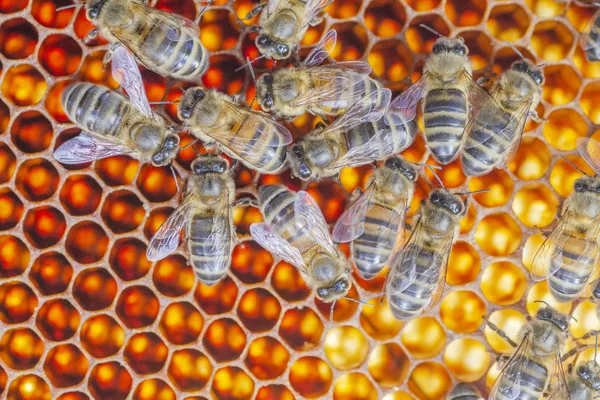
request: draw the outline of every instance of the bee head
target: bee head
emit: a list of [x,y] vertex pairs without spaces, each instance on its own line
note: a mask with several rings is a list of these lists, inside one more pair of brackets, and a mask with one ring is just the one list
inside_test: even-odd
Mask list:
[[351,282],[346,277],[342,277],[329,286],[320,287],[316,290],[316,294],[319,299],[325,302],[330,302],[345,296],[349,290],[351,286]]
[[433,46],[432,51],[435,54],[440,54],[445,52],[450,53],[456,54],[460,56],[466,56],[468,53],[468,49],[464,42],[463,38],[452,38],[440,37]]
[[590,360],[579,365],[576,370],[577,376],[587,385],[593,390],[598,392],[600,389],[600,365],[594,360]]
[[437,206],[441,207],[449,211],[453,214],[458,217],[463,217],[466,211],[466,206],[465,202],[457,195],[452,193],[445,189],[436,189],[431,192],[429,196],[429,201],[433,204]]
[[263,54],[268,54],[271,59],[277,60],[281,60],[286,59],[290,57],[292,52],[292,48],[285,44],[272,39],[267,35],[261,32],[256,38],[255,43],[259,51]]
[[151,161],[153,165],[158,167],[166,165],[171,163],[176,156],[179,149],[180,137],[174,133],[170,133],[166,135],[165,139],[161,148],[158,152],[153,155]]
[[259,103],[263,110],[268,112],[272,109],[274,104],[273,89],[273,75],[270,73],[265,73],[259,77],[256,85],[257,89],[257,98]]
[[536,84],[541,86],[544,82],[545,78],[542,68],[532,63],[529,60],[523,59],[512,64],[511,69],[525,74],[529,76]]
[[214,154],[205,154],[198,157],[193,161],[191,165],[192,174],[220,173],[219,174],[225,173],[229,168],[229,163],[225,159],[218,155]]
[[201,102],[204,98],[206,94],[205,90],[200,87],[194,87],[186,90],[183,95],[179,103],[178,110],[178,117],[183,121],[187,120],[193,115],[193,111],[197,104]]
[[567,331],[569,327],[569,316],[562,313],[547,306],[539,308],[536,314],[536,317],[541,320],[550,322],[563,332]]
[[90,0],[85,3],[86,12],[86,16],[88,20],[93,21],[99,16],[102,9],[107,0]]
[[305,152],[304,148],[301,143],[295,143],[289,148],[288,152],[288,156],[290,160],[290,164],[293,174],[299,177],[303,180],[307,180],[311,178],[312,172],[307,163]]
[[385,162],[385,166],[393,170],[396,170],[400,172],[410,180],[412,181],[416,181],[418,177],[417,172],[412,166],[412,165],[402,158],[398,157],[390,157]]
[[596,177],[590,176],[585,176],[576,180],[574,184],[574,188],[575,192],[580,193],[588,192],[591,193],[600,193],[600,181]]

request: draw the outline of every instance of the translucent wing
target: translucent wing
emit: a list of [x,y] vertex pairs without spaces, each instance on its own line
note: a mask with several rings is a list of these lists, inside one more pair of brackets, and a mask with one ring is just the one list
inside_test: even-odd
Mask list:
[[340,157],[333,163],[333,167],[339,168],[346,167],[350,167],[362,165],[391,156],[395,151],[395,145],[393,133],[390,129],[379,129],[369,140],[361,145],[351,148],[347,153]]
[[427,269],[422,274],[422,278],[418,273],[419,281],[434,281],[436,282],[427,301],[424,304],[423,308],[427,311],[436,306],[440,300],[442,298],[446,282],[446,277],[448,266],[448,262],[453,242],[453,233],[451,232],[446,235],[439,246],[439,253],[435,258],[435,262],[439,258],[441,268],[433,268],[434,263],[432,262],[432,267]]
[[184,225],[190,219],[193,208],[192,196],[188,196],[182,202],[159,228],[151,239],[146,252],[147,259],[151,261],[157,261],[162,259],[176,250],[179,246],[180,232]]
[[[474,80],[471,74],[468,71],[464,70],[460,77],[465,81],[468,89],[469,105],[469,114],[472,116],[478,114],[480,109],[486,105],[490,106],[495,104],[496,110],[500,110],[499,106],[491,95]],[[491,107],[491,110],[494,110],[494,107]]]
[[559,354],[557,354],[553,360],[552,373],[549,380],[548,387],[548,400],[568,400],[571,398],[568,391],[568,387],[565,374]]
[[[507,363],[494,383],[489,396],[489,400],[513,400],[520,399],[523,383],[527,378],[527,371],[524,369],[527,367],[528,361],[525,356],[527,350],[531,344],[531,335],[527,334],[524,338]],[[540,388],[542,392],[545,388]]]
[[[500,168],[506,168],[511,160],[512,160],[520,145],[523,133],[527,120],[531,106],[531,101],[528,101],[520,108],[514,116],[513,114],[513,120],[516,121],[516,131],[508,147],[504,151],[503,157],[497,167]],[[507,132],[507,130],[502,133]]]
[[132,2],[132,7],[137,7],[139,12],[143,13],[152,20],[155,24],[164,28],[166,32],[166,37],[170,40],[175,42],[192,40],[199,37],[200,33],[199,26],[194,22],[178,14],[167,12],[135,2]]
[[141,112],[145,115],[149,116],[153,116],[145,91],[142,78],[136,61],[130,51],[123,46],[119,46],[112,52],[111,65],[112,74],[115,79],[127,93],[132,104]]
[[302,26],[304,27],[306,26],[321,13],[323,9],[333,2],[333,0],[307,0],[304,14],[302,22]]
[[350,206],[339,218],[334,227],[333,232],[333,238],[335,242],[343,243],[352,241],[364,233],[365,218],[368,210],[373,206],[372,201],[376,188],[375,184],[371,184]]
[[386,285],[386,294],[389,295],[402,292],[408,288],[417,278],[417,262],[421,246],[426,234],[420,219],[419,219],[406,244],[398,251],[394,252],[388,263],[390,271]]
[[318,205],[312,197],[306,191],[299,191],[296,196],[294,205],[294,209],[296,222],[302,226],[307,228],[316,241],[328,251],[332,255],[337,253],[335,245],[330,234],[328,226]]
[[64,164],[77,164],[90,162],[107,157],[121,155],[128,155],[135,156],[135,152],[132,148],[109,141],[104,140],[83,133],[67,141],[54,151],[54,156],[57,161]]
[[426,84],[429,78],[429,74],[425,73],[419,80],[415,82],[401,94],[395,98],[393,102],[390,104],[390,108],[405,115],[407,121],[411,121],[415,118],[418,104],[421,99],[425,94]]
[[203,249],[203,255],[214,257],[209,270],[216,272],[221,271],[225,271],[229,266],[230,259],[222,256],[227,256],[231,253],[232,247],[232,239],[234,235],[232,221],[230,204],[228,202],[228,196],[225,191],[215,208],[210,231],[200,230],[196,233],[195,240],[204,242]]
[[346,111],[342,116],[338,118],[323,131],[324,135],[330,132],[339,131],[344,132],[366,122],[375,122],[382,118],[389,104],[391,97],[391,91],[386,88],[380,88],[369,93],[364,96]]
[[333,29],[328,31],[307,56],[304,61],[300,64],[299,69],[311,68],[319,65],[326,59],[335,46],[337,37],[337,32]]
[[596,173],[600,175],[600,142],[590,138],[578,138],[577,141],[577,148],[580,155]]
[[267,9],[269,14],[272,14],[277,8],[280,1],[281,0],[268,0],[268,7]]
[[274,255],[297,267],[300,271],[306,274],[307,269],[299,250],[294,247],[284,238],[276,232],[272,230],[268,224],[264,223],[253,223],[250,227],[250,231],[253,238],[258,244]]
[[600,18],[600,10],[598,10],[593,16],[585,27],[583,31],[580,36],[580,44],[584,51],[587,53],[597,54],[600,47],[600,41],[591,39],[590,35],[592,28],[596,22],[597,19]]

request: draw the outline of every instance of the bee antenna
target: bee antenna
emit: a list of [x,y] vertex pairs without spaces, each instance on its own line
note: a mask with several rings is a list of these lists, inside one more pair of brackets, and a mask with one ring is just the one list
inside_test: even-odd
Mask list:
[[[267,53],[264,54],[251,60],[250,61],[249,57],[246,58],[247,62],[241,66],[234,70],[236,72],[250,66],[255,61],[266,57],[267,55]],[[254,76],[254,74],[252,71],[252,75]]]
[[178,153],[184,150],[189,147],[194,145],[198,140],[199,139],[196,139],[194,140],[182,147],[180,147],[179,151],[178,149]]
[[471,191],[467,192],[455,193],[456,195],[463,196],[468,196],[480,193],[483,193],[490,192],[490,189],[480,189],[482,190]]
[[175,104],[179,102],[181,100],[176,100],[171,102],[165,101],[154,102],[150,102],[147,104],[154,105],[164,105]]
[[178,83],[178,84],[175,85],[180,89],[182,93],[184,93],[186,89],[181,86],[182,85]]
[[55,9],[55,12],[58,12],[62,10],[73,8],[85,5],[86,3],[84,2],[82,3],[78,3],[70,5],[63,6]]
[[424,164],[423,166],[430,169],[430,170],[442,188],[446,188],[445,187],[442,181],[435,171],[434,166],[432,166],[428,164]]
[[206,4],[195,19],[194,22],[196,24],[198,24],[203,14],[209,6],[214,1],[208,1]]
[[334,308],[337,300],[334,300],[331,307],[330,312],[330,322],[334,322],[333,321]]
[[434,29],[424,24],[419,24],[420,27],[423,28],[436,35],[439,37],[446,37],[444,36]]
[[517,54],[523,59],[525,60],[525,58],[523,54],[517,49],[515,45],[510,42],[506,40],[503,41]]
[[534,303],[542,303],[551,308],[553,307],[547,302],[543,300],[535,300]]
[[597,366],[597,360],[598,342],[598,337],[599,333],[597,333],[595,339],[595,347],[594,358],[594,362]]
[[589,176],[589,174],[588,174],[578,167],[578,166],[563,155],[561,155],[561,158],[574,168],[581,173],[586,176]]
[[345,299],[358,303],[365,305],[371,306],[375,306],[373,304],[363,301],[359,299],[351,298],[353,297],[344,296]]
[[177,190],[178,194],[180,192],[180,188],[178,182],[178,178],[177,178],[175,170],[172,163],[170,165],[170,169],[174,178],[175,183]]

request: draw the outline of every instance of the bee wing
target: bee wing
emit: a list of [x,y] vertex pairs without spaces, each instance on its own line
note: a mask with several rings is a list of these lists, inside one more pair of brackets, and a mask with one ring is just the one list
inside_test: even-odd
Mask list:
[[568,391],[568,387],[565,374],[559,354],[557,354],[553,360],[553,368],[552,373],[549,380],[548,387],[548,400],[568,400],[571,398]]
[[196,22],[190,20],[178,14],[167,12],[151,7],[149,7],[137,2],[132,2],[131,6],[135,8],[148,17],[157,25],[166,29],[166,36],[169,40],[177,42],[180,41],[188,41],[199,37],[200,33],[200,29]]
[[192,195],[186,197],[183,201],[163,223],[151,239],[147,248],[146,255],[147,259],[151,261],[159,261],[176,250],[179,245],[180,233],[186,222],[189,221],[193,207]]
[[111,65],[111,71],[114,78],[127,93],[132,104],[143,114],[147,116],[153,116],[152,111],[145,92],[142,78],[136,60],[128,49],[123,46],[119,46],[112,52]]
[[333,163],[333,167],[337,168],[357,166],[367,164],[373,161],[385,158],[393,154],[395,147],[393,134],[390,129],[380,129],[366,142],[361,145],[352,148],[347,153],[340,157]]
[[527,350],[531,345],[531,334],[526,334],[522,341],[508,361],[506,365],[502,370],[493,385],[489,396],[489,400],[515,400],[521,398],[522,384],[521,382],[527,380],[527,373],[526,369],[527,361],[526,354]]
[[578,138],[577,141],[577,148],[580,155],[596,173],[600,175],[600,142],[590,138]]
[[130,147],[83,133],[64,143],[54,151],[54,156],[56,160],[63,164],[77,164],[89,162],[112,156],[123,155],[129,155],[135,158],[136,152]]
[[280,1],[281,0],[268,0],[268,6],[267,8],[268,14],[272,14],[277,8]]
[[591,30],[594,25],[596,21],[600,16],[600,10],[597,10],[585,27],[580,36],[580,44],[582,48],[586,52],[600,47],[600,41],[588,41]]
[[324,135],[330,132],[338,131],[345,132],[365,122],[375,122],[382,118],[389,104],[391,97],[391,90],[385,88],[381,88],[368,93],[350,107],[345,113],[326,128],[322,133]]
[[334,227],[333,232],[333,238],[335,242],[343,243],[352,241],[364,233],[364,225],[367,212],[373,205],[372,201],[376,186],[374,184],[370,184],[368,188],[361,194],[339,218]]
[[424,305],[424,309],[427,311],[436,306],[442,297],[446,283],[446,277],[449,257],[453,242],[453,233],[446,234],[446,236],[440,246],[440,251],[434,258],[432,265],[440,258],[441,269],[433,268],[429,268],[422,273],[424,280],[438,278],[429,298]]
[[420,218],[406,243],[399,251],[394,252],[389,261],[388,265],[390,269],[387,280],[385,292],[389,295],[400,293],[407,289],[417,278],[417,267],[418,257],[425,233]]
[[302,226],[307,228],[315,240],[328,251],[332,255],[337,253],[337,250],[330,233],[328,226],[318,205],[309,193],[303,191],[299,191],[296,196],[294,206],[295,218],[296,222]]
[[337,31],[333,29],[328,31],[307,56],[304,61],[300,64],[299,69],[311,68],[319,65],[325,60],[335,46],[337,38]]
[[276,232],[272,230],[268,224],[263,222],[264,223],[253,223],[250,227],[250,231],[253,238],[259,245],[267,250],[274,255],[293,265],[306,275],[307,271],[307,268],[298,249],[294,247],[284,238]]
[[212,220],[212,228],[209,232],[202,230],[196,233],[195,239],[204,243],[203,249],[205,255],[209,255],[214,257],[210,267],[211,271],[217,272],[226,270],[230,261],[228,257],[222,257],[231,255],[232,245],[232,239],[235,235],[231,218],[231,208],[226,194],[223,194],[220,200],[216,206]]
[[322,10],[335,0],[307,0],[304,15],[302,21],[302,27],[305,27],[322,12]]
[[426,84],[429,78],[429,74],[425,73],[419,80],[415,82],[408,88],[391,102],[390,109],[399,112],[405,116],[407,121],[411,121],[415,118],[418,104],[420,100],[425,94]]

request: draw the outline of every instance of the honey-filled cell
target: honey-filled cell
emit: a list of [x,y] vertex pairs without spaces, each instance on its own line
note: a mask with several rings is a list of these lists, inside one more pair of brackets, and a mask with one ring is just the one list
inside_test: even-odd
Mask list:
[[78,274],[74,281],[73,290],[73,295],[81,307],[89,311],[97,311],[105,308],[111,305],[115,298],[117,293],[117,282],[107,269],[103,268],[87,268]]
[[181,349],[173,352],[171,356],[169,364],[167,368],[167,373],[170,380],[179,390],[192,392],[200,390],[206,386],[213,371],[212,361],[198,350],[192,349]]
[[79,326],[80,319],[80,315],[76,308],[71,303],[65,299],[51,299],[43,304],[38,311],[36,319],[36,325],[46,339],[53,341],[63,341],[72,337]]
[[477,330],[483,321],[486,310],[486,304],[476,293],[465,290],[456,290],[447,295],[440,305],[440,315],[445,325],[453,331],[459,333],[468,333]]
[[51,400],[52,397],[49,385],[44,379],[34,374],[24,374],[19,376],[11,382],[8,388],[7,395],[7,399],[32,400]]
[[101,201],[102,189],[95,179],[89,175],[77,174],[73,174],[66,179],[62,186],[59,197],[62,205],[70,215],[79,216],[91,214],[97,209]]
[[446,2],[445,9],[445,13],[453,24],[460,27],[478,25],[483,19],[487,6],[488,0],[471,0],[467,1],[455,0],[450,0]]
[[241,296],[237,311],[237,315],[244,326],[249,330],[253,332],[263,332],[272,329],[278,321],[281,310],[281,305],[275,296],[265,289],[258,288],[252,289],[246,292]]
[[307,307],[288,309],[282,317],[278,333],[285,343],[293,349],[297,351],[310,350],[319,344],[324,328],[322,321],[318,316],[315,311]]
[[40,337],[30,328],[17,328],[6,330],[0,339],[0,358],[6,366],[12,369],[21,371],[33,368],[40,360],[45,349],[44,343]]
[[443,398],[450,391],[452,383],[450,376],[445,368],[440,364],[436,362],[423,362],[414,368],[409,378],[408,386],[412,392],[416,394],[420,399],[429,400],[433,400]]
[[82,57],[82,49],[76,40],[69,36],[60,34],[47,36],[41,44],[38,54],[38,60],[45,70],[53,76],[65,76],[73,74],[78,70]]
[[463,241],[458,241],[453,246],[449,257],[446,278],[447,283],[453,285],[461,285],[469,283],[473,281],[478,277],[481,267],[480,256],[476,249],[468,243]]
[[324,345],[325,355],[332,365],[338,369],[345,370],[355,368],[362,364],[365,360],[369,351],[369,347],[367,339],[363,333],[357,328],[350,326],[338,326],[329,330],[326,335]]
[[38,41],[39,36],[35,27],[29,22],[22,18],[7,19],[0,27],[0,51],[7,59],[23,59],[33,54]]
[[152,280],[156,288],[164,295],[172,297],[182,296],[191,290],[194,284],[194,273],[191,266],[187,262],[186,258],[177,254],[173,254],[156,263],[153,269]]
[[363,307],[360,316],[360,323],[362,328],[368,335],[377,340],[385,340],[390,339],[398,333],[403,326],[403,322],[395,318],[387,301],[382,298],[375,298],[368,302],[373,306]]
[[483,176],[470,178],[469,183],[469,190],[472,191],[487,190],[487,192],[475,194],[472,196],[476,202],[485,207],[491,208],[501,206],[507,203],[512,195],[514,187],[514,181],[506,171],[499,169],[495,169]]
[[25,236],[30,243],[35,247],[39,249],[44,249],[52,246],[58,243],[61,239],[66,229],[66,223],[64,215],[58,210],[50,206],[40,206],[27,212],[24,219],[23,226]]
[[[521,328],[527,323],[527,319],[523,314],[516,310],[508,308],[504,308],[493,312],[487,317],[487,321],[491,322],[497,327],[505,332],[512,341],[518,340],[518,334]],[[504,354],[509,354],[513,352],[514,348],[486,324],[484,329],[483,329],[485,337],[488,343],[496,352]]]
[[147,274],[151,266],[151,262],[147,260],[145,256],[146,252],[146,245],[138,239],[132,238],[124,238],[118,240],[113,245],[109,257],[109,263],[112,270],[124,281],[129,281],[139,279]]
[[52,163],[43,158],[31,158],[20,164],[16,177],[16,185],[21,194],[28,200],[34,202],[45,200],[52,196],[57,191],[59,180],[59,173]]
[[283,385],[279,384],[274,384],[272,385],[264,386],[258,389],[255,400],[295,400],[294,396],[290,389]]
[[413,57],[408,47],[403,42],[396,40],[383,40],[374,45],[369,55],[368,60],[373,70],[374,75],[382,79],[392,81],[400,81],[407,77],[413,64]]
[[434,357],[441,352],[445,345],[446,338],[446,334],[443,328],[435,318],[426,316],[416,318],[409,321],[405,326],[401,335],[401,341],[412,357],[419,359],[425,359]]
[[338,61],[345,61],[356,60],[362,58],[368,45],[368,35],[363,25],[351,21],[347,22],[337,23],[330,28],[337,31],[338,38],[343,38],[343,40],[338,40],[334,49],[331,53],[331,56]]
[[210,315],[221,314],[229,312],[234,307],[238,294],[238,289],[236,283],[229,277],[227,276],[213,286],[206,285],[200,282],[197,285],[194,295],[196,302],[204,312]]
[[372,382],[362,373],[348,373],[339,377],[334,384],[333,395],[333,400],[377,400],[377,392]]
[[542,96],[544,100],[555,106],[560,106],[568,103],[574,100],[578,93],[581,86],[581,80],[578,73],[571,67],[567,65],[549,65],[544,68],[545,81],[542,87],[543,92]]
[[397,386],[404,382],[408,374],[410,366],[410,360],[402,348],[397,343],[386,343],[376,346],[369,356],[368,363],[368,371],[375,381],[381,386],[385,388],[389,388]]
[[[588,128],[587,124],[580,112],[566,108],[553,111],[547,118],[548,120],[544,125],[543,130],[544,136],[550,145],[558,150],[565,151],[574,150],[576,147],[576,142],[578,138],[587,137]],[[580,101],[583,110],[593,121],[594,119],[590,97],[592,94],[585,92],[589,87],[584,90]]]
[[221,362],[232,361],[239,357],[242,353],[247,343],[247,339],[244,331],[237,322],[229,318],[214,320],[207,328],[202,339],[203,345],[206,350],[216,361]]
[[42,25],[49,28],[63,29],[70,23],[76,10],[74,7],[57,10],[60,8],[71,4],[69,0],[32,0],[31,13],[34,19]]
[[513,42],[523,37],[531,22],[528,13],[518,4],[500,4],[493,7],[490,12],[486,25],[491,34],[499,40]]
[[328,363],[318,357],[310,356],[298,358],[291,366],[289,376],[289,381],[294,390],[303,396],[309,398],[316,398],[324,396],[328,391],[332,383],[333,375]]
[[27,246],[17,237],[10,235],[0,235],[0,278],[6,278],[22,274],[28,266],[30,261],[30,252]]
[[532,32],[531,44],[536,53],[544,60],[556,62],[562,60],[568,56],[575,42],[573,35],[570,29],[561,21],[554,20],[552,21],[543,21],[536,24]]
[[518,149],[508,164],[508,169],[518,178],[525,181],[528,181],[540,179],[547,171],[550,166],[552,156],[547,146],[543,141],[536,137],[530,136],[524,136]]
[[565,198],[566,198],[574,191],[574,184],[576,180],[584,176],[581,172],[574,168],[569,162],[577,166],[577,168],[592,176],[594,172],[590,167],[581,157],[574,155],[570,155],[565,157],[570,161],[568,162],[563,159],[557,160],[551,171],[549,180],[552,187],[558,194]]
[[151,400],[155,399],[166,400],[176,400],[176,395],[172,388],[164,380],[156,378],[143,380],[136,388],[133,393],[133,400]]
[[115,307],[116,314],[129,329],[145,327],[151,325],[157,317],[160,307],[159,300],[151,289],[145,286],[137,285],[128,287],[121,291]]
[[305,299],[310,295],[311,291],[302,277],[301,274],[297,268],[285,262],[279,262],[275,267],[271,276],[271,284],[276,293],[288,302],[300,301]]
[[109,240],[104,229],[99,225],[92,221],[82,221],[71,227],[67,235],[67,242],[65,246],[67,253],[76,261],[83,264],[91,264],[100,260],[104,255],[107,250]]
[[124,348],[124,358],[127,363],[137,374],[144,375],[155,373],[161,370],[167,361],[168,353],[167,345],[163,342],[159,336],[151,332],[137,333],[130,337]]
[[2,188],[0,191],[0,231],[9,230],[13,228],[17,225],[23,214],[24,207],[23,202],[19,199],[18,195],[8,188]]
[[109,186],[115,186],[128,185],[132,183],[138,171],[139,162],[127,156],[114,156],[95,161],[95,170],[98,176]]
[[111,356],[115,354],[120,350],[124,343],[125,337],[125,332],[115,319],[108,315],[100,314],[89,318],[82,325],[80,332],[80,336],[81,344],[90,355],[97,358],[102,358]]
[[16,157],[14,153],[8,145],[3,142],[0,142],[0,183],[6,183],[11,179],[14,174],[16,167]]
[[228,399],[251,400],[255,384],[253,380],[245,371],[238,367],[225,367],[216,371],[212,384],[211,391],[215,393],[215,397],[219,399]]
[[78,384],[83,381],[88,370],[89,362],[86,357],[78,347],[72,344],[61,344],[51,349],[48,353],[44,362],[44,370],[47,376],[54,386],[60,388],[73,386]]
[[114,361],[96,364],[93,368],[88,379],[88,387],[92,395],[96,398],[109,398],[112,400],[125,400],[130,392],[132,385],[132,377],[128,370],[118,362]]
[[33,314],[38,304],[38,299],[32,289],[24,283],[13,281],[9,281],[0,285],[0,321],[6,324],[15,324],[27,321]]
[[404,391],[397,391],[388,394],[383,397],[382,400],[412,400],[415,398],[412,396],[408,393]]
[[175,302],[168,305],[162,314],[159,327],[162,334],[171,344],[179,345],[191,343],[198,338],[204,325],[204,319],[199,311],[189,302]]
[[136,229],[143,221],[146,213],[144,209],[142,201],[132,192],[125,190],[118,190],[110,193],[106,198],[102,207],[101,215],[104,222],[112,232],[119,234],[129,232]]
[[517,303],[523,297],[528,285],[528,276],[518,267],[512,263],[507,261],[499,261],[493,263],[486,267],[481,277],[481,289],[486,299],[497,305],[505,306]]
[[388,0],[376,0],[369,3],[365,11],[364,18],[365,26],[378,37],[390,37],[398,34],[406,22],[407,18],[405,9],[401,3]]
[[231,265],[231,269],[234,275],[244,283],[251,284],[262,282],[268,274],[273,264],[273,258],[271,254],[253,241],[244,241],[233,249]]
[[497,213],[488,215],[481,220],[478,225],[475,234],[475,240],[481,249],[486,253],[493,256],[505,256],[514,253],[519,246],[522,236],[522,230],[516,221],[508,213]]
[[290,359],[290,355],[286,348],[274,338],[270,337],[260,337],[250,343],[244,362],[254,376],[259,379],[263,380],[274,379],[282,375],[286,369]]
[[444,363],[453,375],[464,382],[474,382],[483,376],[486,372],[490,364],[491,356],[484,344],[474,339],[468,338],[462,338],[453,341],[447,345],[443,357]]

